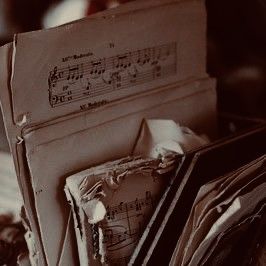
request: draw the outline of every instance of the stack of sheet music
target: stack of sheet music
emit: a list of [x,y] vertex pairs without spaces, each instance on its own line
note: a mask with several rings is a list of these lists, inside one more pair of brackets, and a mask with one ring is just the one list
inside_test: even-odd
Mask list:
[[32,243],[32,262],[41,265],[74,265],[78,263],[76,243],[70,208],[64,192],[65,181],[67,176],[96,165],[128,156],[132,153],[143,118],[171,119],[200,133],[212,136],[216,133],[216,102],[215,81],[206,75],[206,13],[203,1],[151,0],[147,1],[136,1],[91,16],[83,20],[52,29],[16,35],[13,43],[2,47],[0,52],[1,58],[0,70],[1,76],[1,103],[8,137],[24,201]]
[[266,240],[260,236],[265,232],[266,180],[266,155],[238,169],[233,172],[208,183],[201,187],[194,203],[187,222],[173,255],[171,263],[174,265],[225,265],[235,264],[242,265],[254,264],[254,250],[251,249],[257,248],[262,249],[260,243]]
[[146,230],[131,259],[131,263],[138,265],[143,264],[153,265],[157,264],[162,265],[229,265],[233,264],[242,265],[253,265],[255,260],[260,266],[265,264],[265,205],[266,201],[265,184],[265,176],[266,126],[264,122],[263,124],[229,138],[220,140],[192,152],[187,153],[171,185],[162,198],[148,226],[150,230]]
[[[161,197],[174,175],[183,154],[191,149],[200,147],[208,142],[186,128],[181,128],[172,121],[166,120],[151,120],[144,122],[140,133],[140,137],[131,156],[97,166],[75,174],[67,178],[65,191],[68,199],[71,203],[75,221],[76,234],[78,243],[80,260],[84,266],[101,263],[113,265],[127,265],[135,248]],[[139,154],[146,157],[135,156]]]
[[[206,141],[187,128],[212,138],[217,134],[215,81],[206,74],[206,15],[204,2],[200,0],[149,0],[132,2],[73,23],[52,29],[16,35],[13,43],[0,48],[0,96],[5,125],[25,206],[25,225],[28,231],[26,237],[30,251],[30,260],[33,265],[79,265],[110,263],[126,264],[130,258],[132,264],[147,259],[143,254],[156,255],[161,252],[145,252],[156,248],[162,242],[160,236],[167,236],[163,229],[170,228],[168,222],[160,220],[164,216],[170,223],[177,197],[172,196],[182,192],[186,182],[183,176],[174,178],[177,168],[184,173],[188,162],[185,154],[206,145]],[[191,196],[192,203],[197,193],[197,180],[193,180]],[[178,239],[172,239],[174,244],[165,250],[166,244],[160,251],[173,252]],[[123,246],[123,252],[112,250],[114,242]],[[179,222],[187,218],[182,212],[174,215]],[[163,255],[164,262],[172,256]],[[187,212],[192,207],[188,203]]]

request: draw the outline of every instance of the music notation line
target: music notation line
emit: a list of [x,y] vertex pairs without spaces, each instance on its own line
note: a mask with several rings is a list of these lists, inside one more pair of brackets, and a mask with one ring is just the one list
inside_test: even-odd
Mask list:
[[103,230],[103,243],[106,248],[106,262],[114,264],[119,263],[119,264],[127,262],[130,260],[130,255],[142,233],[147,222],[147,219],[151,213],[152,209],[153,209],[155,200],[157,201],[156,197],[153,196],[151,191],[147,191],[144,193],[144,197],[139,197],[134,199],[130,201],[124,201],[112,206],[106,206],[106,215],[105,220],[101,222],[101,227]]
[[[137,215],[132,215],[127,218],[128,217],[116,218],[115,220],[116,222],[119,221],[127,220],[129,217],[129,219],[138,217],[143,214],[139,214]],[[106,225],[108,223],[102,222],[103,225]]]
[[[66,101],[68,101],[68,97],[71,97],[71,100],[73,100],[80,97],[83,98],[85,98],[84,96],[88,96],[86,98],[91,98],[106,94],[110,92],[114,92],[113,91],[112,89],[111,91],[109,86],[102,86],[98,85],[97,87],[88,91],[84,92],[84,90],[75,91],[71,94],[68,94],[66,93],[58,95],[57,97],[64,97],[56,104],[63,103]],[[151,80],[151,75],[148,73],[143,74],[140,78],[141,79],[136,80],[135,85],[139,85],[140,84],[144,81]],[[127,84],[126,82],[117,89],[115,90],[121,90],[127,88]],[[164,75],[167,76],[166,74]]]
[[131,234],[127,232],[127,230],[124,232],[117,232],[115,233],[111,232],[107,229],[103,234],[103,243],[108,245],[106,246],[108,247],[112,247],[118,245],[127,240],[130,239],[136,238],[140,233],[140,232],[139,228],[135,228],[133,229]]
[[163,45],[125,53],[121,55],[111,57],[92,61],[85,63],[70,66],[59,69],[56,67],[50,73],[48,82],[49,84],[49,100],[52,107],[59,106],[83,99],[99,96],[129,87],[133,87],[138,85],[144,83],[171,75],[176,74],[176,42]]
[[[69,95],[66,93],[62,93],[59,95],[54,95],[51,97],[65,97],[64,99],[60,100],[58,100],[58,102],[51,104],[54,106],[60,106],[68,104],[70,102],[78,101],[82,99],[91,98],[99,96],[104,95],[109,92],[113,92],[114,90],[113,90],[111,85],[107,85],[103,86],[99,84],[97,84],[95,88],[93,90],[91,89],[93,93],[89,93],[85,96],[84,93],[91,90],[82,89],[79,90],[79,93],[75,94],[71,94]],[[114,89],[117,90],[121,90],[127,88],[129,84],[133,86],[136,86],[149,81],[155,80],[160,78],[161,77],[154,78],[152,73],[151,73],[147,71],[146,73],[141,73],[141,78],[137,78],[134,82],[129,82],[122,85],[118,88]],[[172,65],[167,68],[162,68],[162,72],[161,76],[165,77],[170,76],[176,72],[176,65]],[[72,97],[71,100],[68,100],[67,97]],[[75,97],[71,96],[74,95]],[[99,88],[98,90],[96,89]]]
[[[108,87],[106,88],[112,87],[112,84],[109,84],[105,82],[105,85],[97,83],[90,88],[84,88],[86,87],[74,89],[71,90],[71,93],[68,92],[70,91],[64,91],[57,94],[57,96],[63,96],[67,97],[68,96],[72,96],[82,92],[90,91],[91,97],[95,96],[93,92],[100,92],[98,89]],[[150,76],[155,74],[150,72],[152,71],[146,71],[141,73],[140,73],[138,77],[134,78],[130,77],[131,76],[122,77],[121,79],[121,83],[123,83],[123,86],[127,85],[131,83],[134,85],[137,82],[144,82],[147,77],[151,78],[152,77]],[[175,64],[173,64],[161,68],[160,73],[161,74],[165,75],[164,76],[168,73],[175,70]]]
[[[151,58],[155,61],[156,59],[160,59],[164,55],[162,52],[156,55],[156,51],[160,49],[169,49],[166,55],[170,55],[175,53],[175,49],[176,47],[174,42],[170,44],[166,44],[159,46],[144,49],[131,52],[126,52],[121,58],[121,55],[115,56],[110,57],[106,59],[105,58],[101,59],[96,59],[89,62],[82,63],[66,67],[60,68],[55,67],[53,71],[50,71],[50,77],[51,82],[56,82],[64,80],[70,78],[71,74],[77,72],[76,74],[80,72],[82,76],[82,74],[98,74],[93,72],[97,71],[97,67],[101,66],[101,69],[104,65],[104,71],[110,70],[116,68],[124,68],[129,67],[132,63],[143,64],[147,63],[146,61],[150,62]],[[119,63],[119,61],[128,59],[134,62],[124,63]],[[143,60],[143,55],[140,53],[144,53],[144,57],[148,58]],[[149,52],[153,49],[153,53]],[[118,59],[118,63],[114,62]],[[101,72],[103,71],[98,70]]]
[[113,220],[117,214],[125,213],[131,211],[137,211],[141,210],[143,206],[148,206],[152,205],[153,200],[151,195],[149,191],[146,192],[146,197],[144,198],[138,199],[137,197],[135,200],[128,202],[122,202],[118,205],[114,206],[107,206],[106,210],[107,210],[106,216],[108,220],[109,219]]

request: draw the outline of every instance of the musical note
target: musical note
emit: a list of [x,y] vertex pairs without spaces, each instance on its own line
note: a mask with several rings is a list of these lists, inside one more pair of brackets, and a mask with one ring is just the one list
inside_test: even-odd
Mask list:
[[[52,69],[48,78],[49,92],[49,102],[52,107],[56,107],[87,98],[92,98],[101,96],[105,97],[107,93],[111,93],[115,90],[121,90],[150,82],[157,79],[161,79],[176,74],[176,43],[170,43],[162,45],[129,52],[110,57],[102,58],[60,68],[57,66]],[[68,93],[70,90],[72,93],[70,98]],[[63,97],[58,99],[55,97]],[[134,94],[134,89],[131,93]]]
[[85,86],[86,89],[83,93],[83,95],[90,95],[91,85],[91,84],[92,83],[88,82],[86,88]]
[[76,67],[69,67],[67,79],[68,81],[73,82],[79,79],[81,75],[79,72],[80,72],[80,67],[78,66],[74,66]]
[[112,72],[111,79],[111,84],[112,84],[114,89],[120,88],[121,86],[121,74],[120,76],[119,72],[114,72],[113,74]]
[[130,68],[128,70],[129,79],[131,83],[135,83],[137,80],[138,71],[136,67],[137,66],[130,66]]
[[151,49],[145,49],[143,50],[139,50],[138,53],[138,58],[137,63],[142,66],[150,62],[151,58]]
[[162,69],[160,65],[156,65],[153,70],[153,74],[154,78],[160,77],[161,75],[161,69]]
[[92,67],[91,68],[90,72],[91,78],[99,78],[104,72],[105,74],[105,60],[97,60],[99,61],[95,61],[91,62]]
[[51,99],[49,100],[55,105],[60,103],[64,103],[66,100],[65,96],[63,96],[53,95]]
[[50,82],[52,83],[56,83],[58,79],[57,72],[57,68],[56,66],[53,70],[52,72],[51,70],[50,77]]
[[[119,204],[112,206],[107,206],[106,209],[107,211],[105,220],[101,222],[101,227],[103,230],[103,243],[106,247],[107,251],[107,261],[111,263],[118,263],[118,260],[121,264],[119,265],[127,265],[130,256],[122,257],[118,254],[130,254],[135,247],[137,242],[142,234],[154,206],[154,203],[156,200],[152,195],[150,191],[146,191],[145,196],[141,198],[137,198],[134,200],[126,202],[120,202]],[[125,260],[122,258],[127,258],[127,262],[125,264]]]
[[131,66],[132,62],[131,64],[131,55],[130,53],[128,54],[120,55],[114,58],[114,65],[116,69],[125,69]]

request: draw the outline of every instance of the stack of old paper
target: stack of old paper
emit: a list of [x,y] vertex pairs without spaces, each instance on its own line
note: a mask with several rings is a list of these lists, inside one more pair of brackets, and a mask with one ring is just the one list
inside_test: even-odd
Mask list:
[[101,263],[113,265],[127,265],[135,248],[163,193],[173,177],[178,167],[182,155],[190,150],[201,147],[207,142],[186,128],[182,128],[172,121],[166,120],[148,120],[143,123],[139,138],[132,154],[139,154],[143,156],[130,156],[94,167],[75,174],[67,178],[65,191],[68,199],[71,204],[75,222],[75,228],[78,244],[80,265],[97,265]]
[[266,202],[265,184],[266,124],[262,124],[231,137],[219,140],[186,154],[170,187],[165,192],[156,210],[156,214],[152,217],[130,260],[130,264],[139,265],[224,265],[258,265],[254,262],[265,262],[265,229],[261,229],[265,226],[265,210],[264,206]]
[[233,264],[242,265],[249,265],[254,259],[254,249],[259,245],[260,231],[265,222],[266,190],[266,157],[264,156],[256,160],[229,174],[212,181],[201,187],[194,203],[187,222],[172,257],[171,265],[229,265]]
[[[128,157],[86,170],[67,179],[67,192],[69,200],[73,198],[72,202],[75,215],[76,223],[77,238],[79,238],[79,243],[80,265],[96,265],[100,262],[112,265],[126,265],[143,230],[147,223],[153,209],[153,206],[157,203],[161,193],[169,181],[169,177],[160,175],[162,161],[154,159],[144,159],[140,157]],[[78,209],[77,214],[74,208]]]
[[28,220],[28,243],[32,243],[31,262],[40,265],[78,265],[76,240],[70,208],[65,196],[64,189],[66,177],[93,166],[128,156],[132,152],[143,118],[171,119],[200,133],[212,136],[216,133],[216,102],[215,81],[206,75],[206,15],[204,2],[200,0],[140,0],[94,15],[83,20],[52,29],[16,35],[13,43],[2,47],[0,51],[0,95],[5,125]]

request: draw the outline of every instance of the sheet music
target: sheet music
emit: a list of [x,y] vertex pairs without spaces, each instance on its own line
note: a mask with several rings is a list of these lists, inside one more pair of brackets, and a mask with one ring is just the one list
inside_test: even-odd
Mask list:
[[[210,95],[214,95],[206,84],[202,83],[200,79],[207,77],[205,70],[205,10],[203,1],[146,1],[144,9],[140,8],[122,15],[117,9],[116,15],[105,16],[104,12],[100,18],[89,18],[77,23],[65,25],[58,28],[16,35],[13,44],[12,66],[10,90],[7,94],[12,100],[10,105],[12,109],[10,121],[14,121],[13,130],[17,126],[19,134],[12,136],[11,143],[17,143],[16,136],[20,136],[20,127],[36,125],[71,114],[93,109],[117,100],[122,97],[131,101],[137,97],[126,98],[138,94],[145,96],[130,103],[130,108],[125,103],[117,102],[117,108],[109,109],[115,103],[100,109],[106,112],[86,112],[87,117],[80,117],[76,120],[68,120],[64,126],[53,124],[43,130],[39,129],[24,137],[25,142],[21,147],[19,155],[24,159],[25,154],[23,149],[26,145],[26,166],[32,178],[29,187],[31,193],[33,189],[33,214],[31,220],[37,229],[36,238],[40,243],[47,258],[48,264],[54,265],[58,263],[63,249],[62,245],[66,232],[66,211],[63,191],[59,192],[63,179],[70,173],[88,166],[88,163],[96,164],[102,161],[111,159],[111,150],[115,151],[112,157],[125,156],[132,147],[132,142],[136,135],[136,129],[139,125],[141,117],[151,117],[174,118],[190,125],[194,124],[194,118],[200,126],[207,112],[213,104],[202,105],[195,116],[189,111],[193,101],[199,101],[198,97],[205,100]],[[51,106],[49,79],[51,71],[57,70],[135,52],[154,48],[176,43],[176,74],[167,76],[163,74],[150,81],[121,89],[116,89],[106,94],[104,100],[85,95],[83,99],[71,101],[67,104]],[[110,143],[104,142],[97,143],[97,148],[93,149],[94,129],[92,124],[97,125],[102,124],[104,119],[110,131],[104,129],[96,130],[99,140],[110,140]],[[177,81],[181,81],[168,90],[166,95],[162,88]],[[186,88],[177,88],[192,80],[200,80]],[[115,131],[121,123],[129,126],[119,132]],[[77,134],[77,129],[81,132],[86,130],[87,137]],[[27,173],[22,171],[22,178],[28,181]],[[78,142],[80,147],[72,155],[73,149]],[[99,137],[102,131],[111,137]],[[147,97],[147,91],[157,93]],[[145,66],[151,71],[151,67],[147,62]],[[38,138],[39,133],[46,137]],[[178,108],[180,113],[172,112]],[[29,194],[27,186],[24,193]],[[87,80],[84,76],[78,80]],[[35,146],[40,141],[41,145]],[[156,73],[161,69],[157,68]],[[161,61],[161,66],[165,66]],[[47,138],[51,140],[45,142]]]
[[[144,84],[153,80],[167,77],[176,73],[176,43],[169,43],[167,44],[138,50],[110,57],[85,61],[79,64],[72,64],[67,67],[59,68],[56,65],[50,73],[48,82],[49,84],[49,99],[51,107],[56,107],[87,98],[94,98],[97,96],[101,96],[100,102],[107,102],[106,95],[116,90],[121,90],[141,84]],[[65,61],[73,60],[84,55],[75,55],[62,59]]]
[[145,93],[176,82],[188,80],[196,77],[203,78],[207,77],[205,66],[206,55],[205,48],[205,8],[202,1],[174,1],[164,1],[155,5],[150,1],[151,7],[124,14],[117,11],[115,15],[99,17],[91,17],[82,21],[43,31],[19,34],[15,38],[14,44],[13,71],[11,82],[14,120],[17,125],[23,126],[46,122],[52,119],[71,114],[98,108],[122,99]]
[[[56,255],[61,246],[61,240],[65,235],[67,216],[62,210],[66,210],[64,192],[59,193],[58,187],[62,186],[62,180],[71,173],[75,172],[80,169],[85,169],[91,165],[96,165],[114,158],[119,158],[130,154],[137,138],[143,117],[150,118],[159,117],[163,119],[171,119],[182,122],[195,128],[200,125],[203,132],[212,132],[215,124],[215,106],[214,81],[209,79],[179,87],[171,87],[166,91],[159,92],[131,102],[120,103],[97,112],[88,113],[87,116],[79,116],[75,119],[68,120],[45,128],[40,128],[24,137],[27,148],[28,161],[32,176],[37,176],[33,181],[33,190],[40,193],[35,193],[35,200],[40,221],[40,227],[44,237],[43,241],[52,264],[56,262]],[[197,106],[197,112],[192,111],[190,106],[200,103],[205,103]],[[73,147],[75,147],[75,156],[73,156]],[[179,112],[172,111],[178,108]],[[59,174],[63,178],[58,178]],[[207,118],[206,113],[210,114]]]
[[[231,228],[237,224],[244,218],[246,219],[254,210],[261,203],[265,201],[265,195],[259,191],[265,190],[265,155],[255,160],[230,173],[209,182],[201,187],[199,192],[195,200],[188,219],[174,251],[170,265],[203,265],[202,262],[204,255],[208,251],[210,257],[215,247],[214,240]],[[228,256],[228,254],[223,254],[223,256]]]
[[[81,222],[82,232],[86,232],[85,236],[81,236],[83,249],[87,249],[87,253],[88,261],[82,261],[81,265],[91,264],[97,265],[96,261],[110,265],[127,265],[132,254],[155,208],[160,197],[169,181],[173,168],[168,166],[164,166],[161,160],[155,159],[143,159],[139,157],[128,157],[92,168],[72,176],[67,179],[67,187],[71,194],[75,199],[79,211],[74,213]],[[165,174],[160,174],[161,167],[165,167]]]
[[150,191],[146,191],[143,198],[137,198],[133,201],[121,202],[120,204],[111,206],[109,204],[107,207],[106,221],[101,223],[103,230],[103,244],[106,246],[107,254],[106,262],[112,265],[127,265],[129,261],[133,251],[145,228],[148,218],[152,213],[153,210],[156,205],[156,200]]

